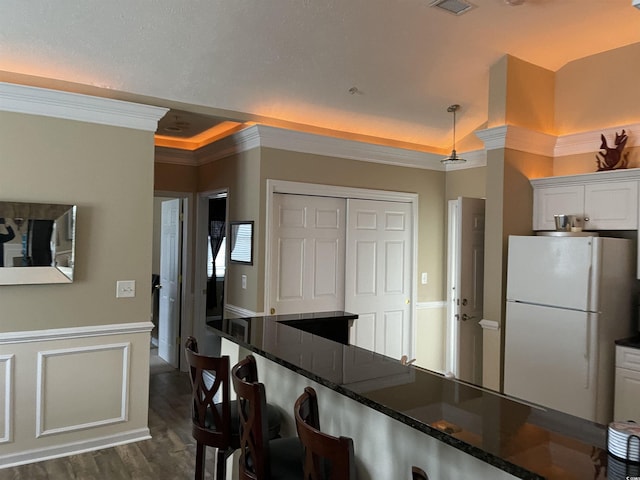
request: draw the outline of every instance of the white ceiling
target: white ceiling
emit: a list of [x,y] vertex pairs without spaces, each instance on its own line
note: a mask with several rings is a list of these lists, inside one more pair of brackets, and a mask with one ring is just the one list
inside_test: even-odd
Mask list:
[[102,95],[136,100],[222,118],[262,121],[275,125],[291,122],[446,150],[451,148],[451,114],[445,109],[454,102],[462,106],[457,115],[457,139],[471,133],[487,121],[489,67],[507,53],[555,72],[572,60],[640,41],[640,10],[631,7],[631,0],[527,0],[521,6],[510,6],[503,0],[474,0],[475,8],[459,17],[429,6],[431,0],[113,0],[69,0],[45,1],[3,0],[0,23],[0,80],[8,78],[7,72],[52,79],[99,88]]

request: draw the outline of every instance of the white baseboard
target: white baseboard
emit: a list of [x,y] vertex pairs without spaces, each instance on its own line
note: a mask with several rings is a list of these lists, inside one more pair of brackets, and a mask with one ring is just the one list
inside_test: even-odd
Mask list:
[[431,309],[446,308],[448,302],[444,301],[432,301],[430,302],[417,302],[416,305],[416,309],[418,310]]
[[121,433],[115,435],[95,438],[85,441],[81,441],[39,449],[18,452],[18,453],[0,456],[0,469],[6,468],[83,453],[130,443],[151,439],[151,437],[148,427]]
[[225,304],[224,309],[238,318],[251,317],[260,316],[264,315],[241,307],[230,304]]

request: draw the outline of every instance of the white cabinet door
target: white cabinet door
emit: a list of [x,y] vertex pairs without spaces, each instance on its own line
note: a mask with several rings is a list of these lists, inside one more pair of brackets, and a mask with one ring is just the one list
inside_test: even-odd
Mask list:
[[622,182],[602,182],[585,185],[584,213],[586,218],[584,229],[589,230],[635,230],[638,226],[638,181],[624,181]]
[[576,185],[574,186],[557,186],[538,188],[534,189],[533,226],[533,230],[540,231],[555,230],[555,224],[554,215],[563,214],[577,215],[582,219],[584,210],[584,185]]
[[623,421],[632,420],[640,423],[640,349],[621,346],[616,346],[615,398],[614,413],[614,421]]
[[614,421],[625,421],[632,420],[636,422],[640,422],[640,402],[637,400],[640,399],[640,371],[636,371],[623,368],[616,368],[615,383],[615,396]]

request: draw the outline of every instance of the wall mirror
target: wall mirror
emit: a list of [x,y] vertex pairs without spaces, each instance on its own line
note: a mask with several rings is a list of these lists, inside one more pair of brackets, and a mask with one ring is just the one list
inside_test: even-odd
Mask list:
[[233,263],[247,264],[252,265],[253,261],[252,255],[253,251],[253,221],[246,221],[242,222],[230,222],[230,261]]
[[71,283],[73,279],[75,249],[76,205],[12,202],[0,201],[0,285],[31,284]]

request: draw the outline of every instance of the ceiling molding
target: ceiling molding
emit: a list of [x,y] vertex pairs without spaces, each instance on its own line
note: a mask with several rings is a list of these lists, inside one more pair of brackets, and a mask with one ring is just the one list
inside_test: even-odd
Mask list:
[[196,152],[192,151],[166,147],[156,146],[155,148],[155,157],[154,155],[155,162],[160,163],[173,164],[191,166],[197,166]]
[[601,141],[600,135],[604,134],[611,145],[616,133],[620,133],[624,129],[629,138],[626,147],[635,147],[640,146],[640,123],[636,123],[559,136],[550,135],[520,127],[509,125],[500,126],[476,131],[477,136],[484,141],[486,150],[490,150],[502,148],[508,148],[521,151],[555,158],[564,156],[599,152]]
[[155,132],[157,128],[157,123],[166,113],[169,109],[118,100],[15,84],[0,82],[0,111],[29,114],[134,129]]
[[260,147],[261,143],[260,133],[256,125],[253,125],[213,143],[209,144],[202,148],[194,152],[197,165],[202,165],[208,163]]
[[505,125],[476,131],[475,133],[485,144],[485,150],[493,150],[502,148],[506,148],[544,156],[553,157],[556,140],[555,136],[516,126],[510,125]]
[[[446,170],[440,161],[442,155],[418,151],[320,135],[261,125],[254,125],[228,136],[221,140],[208,145],[196,151],[192,165],[201,165],[259,147],[279,149],[304,153],[400,166],[437,170]],[[185,156],[175,162],[167,155],[155,160],[166,163],[183,163]],[[169,154],[169,148],[165,153]]]
[[439,170],[445,170],[440,162],[442,155],[419,151],[362,142],[353,140],[324,136],[316,134],[282,129],[274,127],[259,125],[260,137],[262,147],[290,150],[304,153],[342,158],[416,168]]
[[459,153],[467,161],[463,164],[443,165],[441,161],[443,155],[314,134],[261,125],[253,125],[187,155],[178,149],[155,149],[163,155],[155,157],[157,162],[201,165],[260,147],[279,149],[304,153],[415,168],[443,171],[452,171],[486,166],[486,151],[505,148],[553,158],[576,154],[593,153],[599,150],[601,132],[611,144],[616,133],[624,129],[630,137],[626,147],[640,146],[640,124],[631,124],[562,136],[556,136],[539,132],[518,126],[506,125],[475,131],[476,135],[485,143],[485,149]]
[[628,137],[626,148],[640,146],[640,123],[631,124],[612,127],[561,136],[558,137],[555,148],[554,156],[558,157],[577,154],[590,153],[595,153],[600,150],[601,140],[600,134],[603,134],[609,143],[609,145],[613,145],[613,141],[616,133],[621,133],[624,129]]

